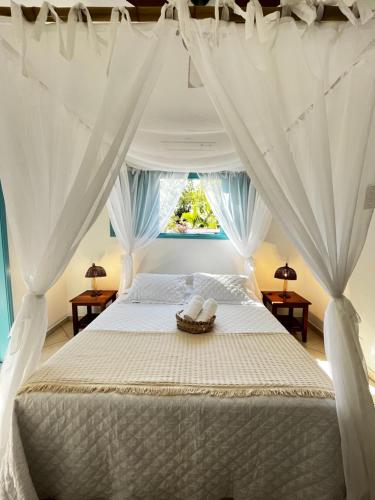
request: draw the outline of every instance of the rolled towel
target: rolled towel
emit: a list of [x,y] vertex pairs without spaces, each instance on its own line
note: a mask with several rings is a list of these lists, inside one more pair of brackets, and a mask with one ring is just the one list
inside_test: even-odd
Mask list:
[[194,295],[183,312],[182,314],[184,318],[190,320],[195,321],[202,309],[204,301],[203,297],[202,297],[198,295]]
[[202,310],[198,316],[196,321],[201,321],[206,322],[210,320],[215,314],[217,310],[218,305],[216,301],[214,299],[210,298],[204,302]]

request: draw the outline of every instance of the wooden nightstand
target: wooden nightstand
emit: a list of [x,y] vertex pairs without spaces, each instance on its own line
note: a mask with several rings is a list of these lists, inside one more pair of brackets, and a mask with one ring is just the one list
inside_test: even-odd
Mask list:
[[[288,291],[288,298],[284,298],[280,297],[281,291],[262,291],[263,298],[263,302],[266,307],[269,305],[272,313],[283,325],[288,331],[292,333],[300,331],[302,334],[302,341],[307,342],[308,309],[310,304],[312,303],[296,293]],[[294,309],[302,309],[302,318],[295,318],[293,314]],[[278,314],[278,309],[281,308],[288,309],[288,314]]]
[[[101,295],[96,296],[92,296],[90,289],[70,300],[72,306],[73,334],[76,335],[79,331],[79,330],[84,328],[101,313],[92,313],[92,307],[96,307],[100,308],[100,312],[104,311],[109,302],[113,302],[116,298],[117,290],[100,290]],[[83,317],[79,319],[78,316],[78,306],[87,306],[87,314]]]

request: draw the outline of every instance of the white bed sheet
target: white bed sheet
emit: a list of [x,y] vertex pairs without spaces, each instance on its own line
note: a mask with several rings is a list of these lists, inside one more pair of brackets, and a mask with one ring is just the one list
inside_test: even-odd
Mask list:
[[[92,322],[86,329],[91,330],[112,330],[132,332],[177,332],[175,314],[184,307],[179,305],[128,303],[119,298]],[[220,304],[217,310],[213,333],[286,333],[285,329],[275,317],[267,310],[263,304],[257,301],[244,305],[234,305]]]

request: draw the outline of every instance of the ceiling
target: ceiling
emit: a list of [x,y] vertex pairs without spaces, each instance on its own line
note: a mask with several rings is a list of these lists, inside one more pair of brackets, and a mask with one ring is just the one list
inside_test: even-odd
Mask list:
[[170,45],[167,61],[162,70],[160,77],[148,103],[135,138],[129,152],[129,160],[133,163],[139,163],[142,159],[155,168],[159,168],[163,166],[170,168],[174,165],[178,168],[186,168],[187,164],[193,168],[202,169],[233,168],[239,165],[238,158],[204,87],[193,88],[189,87],[189,65],[190,69],[190,76],[195,76],[195,70],[191,66],[191,62],[179,36],[175,36],[174,44]]

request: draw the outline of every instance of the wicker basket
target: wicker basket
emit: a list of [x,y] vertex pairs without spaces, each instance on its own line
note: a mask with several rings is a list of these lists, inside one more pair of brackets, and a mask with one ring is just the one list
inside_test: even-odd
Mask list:
[[178,329],[192,334],[197,334],[206,333],[212,330],[216,316],[213,316],[208,322],[196,321],[189,320],[182,317],[181,314],[184,311],[180,311],[176,313],[177,325]]

